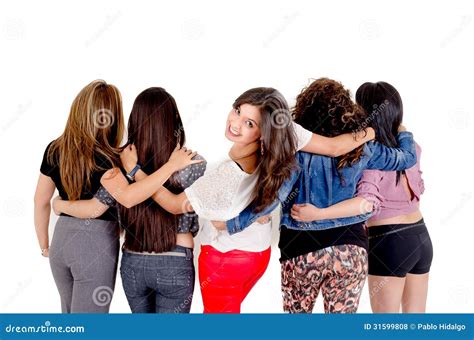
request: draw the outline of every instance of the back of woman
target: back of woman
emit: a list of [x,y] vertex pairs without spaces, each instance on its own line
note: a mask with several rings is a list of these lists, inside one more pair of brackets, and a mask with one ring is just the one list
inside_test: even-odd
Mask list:
[[[371,304],[374,312],[385,312],[398,313],[401,307],[404,312],[424,312],[426,307],[428,279],[433,253],[431,240],[419,208],[420,198],[424,191],[424,184],[421,174],[420,166],[421,148],[417,145],[417,163],[412,167],[402,172],[398,171],[383,172],[379,171],[365,171],[358,185],[358,194],[374,206],[374,214],[368,222],[369,244],[369,287],[383,287],[376,296],[371,296]],[[371,113],[377,140],[388,146],[396,145],[394,133],[403,120],[403,107],[400,95],[392,85],[384,82],[362,84],[356,94],[356,100],[366,111]]]
[[119,242],[116,210],[110,210],[95,218],[83,220],[62,213],[56,224],[50,249],[49,244],[48,228],[50,207],[50,200],[56,187],[63,200],[74,200],[92,198],[99,188],[102,175],[111,167],[119,163],[119,147],[124,132],[121,96],[117,88],[98,79],[85,87],[74,100],[64,132],[46,148],[41,166],[41,173],[35,196],[35,223],[38,237],[43,254],[49,257],[54,279],[58,288],[61,299],[62,313],[90,312],[88,313],[108,312],[111,299],[114,290],[117,265]]

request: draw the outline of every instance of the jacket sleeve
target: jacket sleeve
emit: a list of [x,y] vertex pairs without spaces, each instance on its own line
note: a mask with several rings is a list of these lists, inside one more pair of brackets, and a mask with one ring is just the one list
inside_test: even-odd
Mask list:
[[278,191],[277,199],[259,213],[255,213],[256,206],[254,201],[246,207],[238,216],[226,222],[227,230],[231,235],[241,231],[248,227],[253,223],[259,218],[266,215],[270,214],[278,205],[279,202],[284,203],[291,192],[294,185],[300,174],[300,170],[298,168],[292,172],[291,177],[284,182],[280,188],[279,193]]
[[362,197],[373,204],[373,210],[374,214],[377,212],[384,199],[383,195],[381,194],[380,187],[380,183],[382,179],[382,172],[377,170],[365,170],[361,178],[358,183],[356,196]]
[[399,148],[391,148],[376,142],[372,142],[367,144],[371,150],[371,156],[367,164],[367,169],[374,169],[390,171],[395,171],[404,170],[415,165],[417,160],[416,154],[415,143],[411,132],[403,131],[398,134],[397,139],[399,144]]

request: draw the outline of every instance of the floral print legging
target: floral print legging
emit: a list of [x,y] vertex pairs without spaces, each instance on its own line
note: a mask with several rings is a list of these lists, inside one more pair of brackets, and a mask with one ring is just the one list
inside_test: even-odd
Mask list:
[[364,248],[354,245],[340,245],[329,247],[281,262],[281,280],[284,311],[292,313],[311,313],[320,290],[324,300],[324,308],[326,313],[356,313],[360,297],[367,276],[368,266],[368,259],[367,252]]

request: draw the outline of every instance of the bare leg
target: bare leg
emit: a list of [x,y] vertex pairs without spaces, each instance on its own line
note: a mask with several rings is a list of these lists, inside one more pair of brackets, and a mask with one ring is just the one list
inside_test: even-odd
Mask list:
[[405,278],[384,276],[379,276],[369,275],[368,277],[370,300],[373,313],[399,313],[405,284]]
[[428,283],[429,273],[424,274],[407,274],[402,300],[402,305],[403,313],[425,313],[426,307],[427,296],[428,288]]

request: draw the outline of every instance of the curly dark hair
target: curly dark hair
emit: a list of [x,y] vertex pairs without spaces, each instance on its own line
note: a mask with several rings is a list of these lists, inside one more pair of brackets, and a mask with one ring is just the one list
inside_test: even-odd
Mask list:
[[[292,113],[295,122],[307,129],[313,132],[327,137],[331,137],[350,132],[365,130],[363,127],[366,119],[366,114],[364,110],[351,99],[350,91],[344,87],[341,83],[331,79],[325,78],[316,79],[297,96],[297,101]],[[337,170],[350,166],[358,161],[362,155],[363,151],[363,144],[352,151],[338,158]]]

